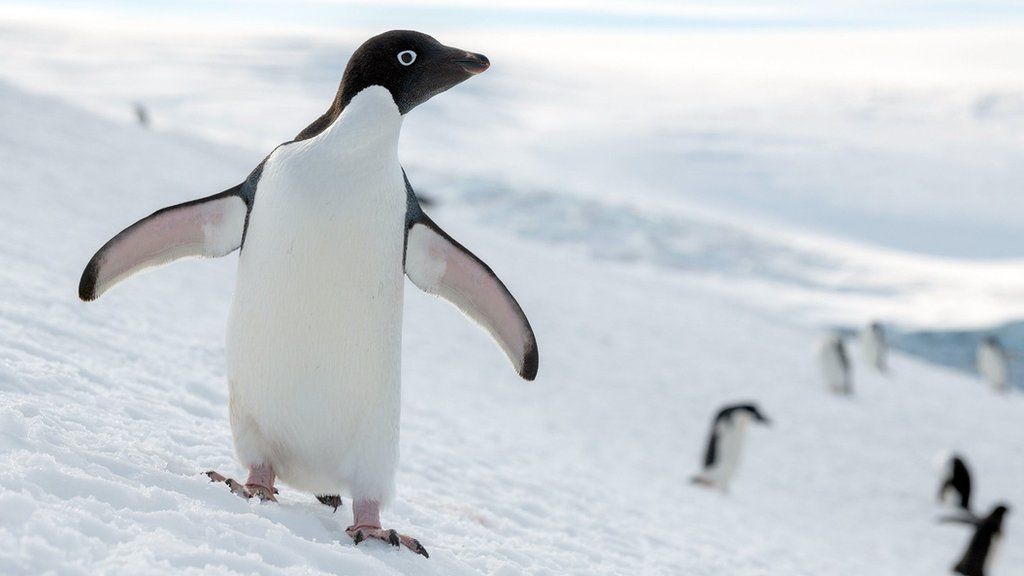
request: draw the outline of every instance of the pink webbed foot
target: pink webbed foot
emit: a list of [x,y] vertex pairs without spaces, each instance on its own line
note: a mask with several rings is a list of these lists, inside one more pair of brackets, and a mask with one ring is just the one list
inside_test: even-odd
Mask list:
[[388,543],[395,547],[403,546],[424,557],[429,558],[429,554],[419,541],[412,537],[399,533],[392,529],[384,529],[379,527],[365,526],[352,526],[346,529],[346,533],[351,537],[356,545],[368,539],[377,539]]
[[347,528],[346,532],[353,540],[356,545],[368,539],[377,539],[388,543],[395,547],[403,546],[420,555],[429,558],[429,554],[418,540],[409,536],[401,534],[392,529],[382,529],[379,518],[379,506],[375,501],[359,500],[353,502],[354,525]]
[[273,470],[268,466],[258,466],[250,469],[249,477],[244,485],[215,471],[209,471],[205,474],[214,482],[223,482],[228,485],[231,492],[245,499],[256,497],[262,502],[270,501],[276,502],[275,496],[278,492],[274,485],[275,476]]

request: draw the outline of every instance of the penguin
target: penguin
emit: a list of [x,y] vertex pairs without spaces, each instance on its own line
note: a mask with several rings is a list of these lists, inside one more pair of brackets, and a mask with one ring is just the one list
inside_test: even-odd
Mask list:
[[136,102],[133,107],[138,124],[143,128],[150,128],[150,116],[147,108],[140,102]]
[[840,334],[834,332],[827,335],[823,340],[819,349],[819,361],[822,374],[826,384],[833,393],[848,395],[852,394],[852,383],[851,366],[844,342]]
[[976,364],[979,374],[996,390],[1002,392],[1008,390],[1009,376],[1009,360],[1008,353],[996,337],[991,335],[985,337],[978,346],[976,353]]
[[1004,504],[997,504],[987,517],[961,516],[941,518],[942,522],[955,522],[971,525],[976,529],[969,543],[959,562],[953,568],[953,572],[966,576],[984,576],[988,573],[1002,537],[1002,524],[1005,516],[1009,511],[1009,507]]
[[939,490],[938,498],[939,502],[947,502],[951,495],[955,498],[957,505],[965,511],[970,512],[971,482],[971,476],[965,461],[957,454],[950,455],[945,463],[943,480]]
[[722,407],[713,420],[705,454],[703,469],[701,473],[692,479],[693,483],[718,488],[725,492],[737,469],[747,427],[752,422],[769,425],[769,421],[754,403],[739,403]]
[[211,470],[212,481],[224,481],[238,496],[276,502],[276,479],[331,506],[338,506],[343,492],[352,498],[353,524],[345,530],[356,543],[375,538],[429,556],[417,539],[381,527],[379,511],[392,500],[398,456],[404,276],[421,290],[448,300],[491,335],[524,380],[535,380],[539,363],[537,341],[524,311],[494,271],[424,213],[398,157],[398,142],[404,116],[425,101],[488,69],[486,56],[447,46],[420,32],[395,30],[370,38],[352,54],[330,108],[292,139],[276,147],[241,183],[218,194],[164,208],[126,228],[104,245],[87,264],[78,287],[81,300],[91,301],[137,271],[189,256],[220,257],[239,251],[235,289],[228,320],[226,350],[230,424],[237,458],[249,475],[244,484]]
[[888,347],[886,337],[883,327],[879,322],[872,322],[866,329],[861,332],[861,346],[866,362],[876,370],[881,373],[887,372],[888,366],[887,367]]

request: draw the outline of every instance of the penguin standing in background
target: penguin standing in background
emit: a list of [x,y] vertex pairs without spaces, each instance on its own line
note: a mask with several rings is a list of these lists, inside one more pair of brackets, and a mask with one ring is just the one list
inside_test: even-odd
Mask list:
[[827,335],[823,340],[819,349],[819,362],[823,377],[828,388],[836,394],[852,395],[852,381],[851,366],[844,342],[840,334],[834,332]]
[[888,345],[883,327],[879,322],[872,322],[866,329],[861,332],[861,346],[866,362],[871,366],[881,373],[887,372]]
[[249,474],[245,485],[212,471],[207,474],[241,496],[275,502],[277,479],[336,508],[343,493],[351,496],[354,522],[346,531],[356,543],[375,538],[428,556],[418,540],[381,527],[380,509],[393,498],[399,444],[401,349],[405,277],[422,290],[447,299],[490,333],[523,379],[534,380],[538,367],[537,342],[523,310],[491,268],[445,232],[423,212],[398,157],[399,134],[406,114],[432,97],[488,69],[487,57],[443,45],[429,35],[410,31],[392,31],[370,38],[353,53],[330,108],[291,140],[275,148],[242,183],[218,194],[165,208],[123,230],[99,250],[86,267],[79,286],[79,297],[89,302],[132,273],[188,256],[220,257],[240,249],[226,344],[230,420],[236,455]]
[[142,128],[150,128],[150,116],[147,108],[141,103],[135,103],[133,108],[135,113],[137,122]]
[[995,390],[1002,392],[1008,390],[1009,378],[1009,358],[1008,353],[996,337],[991,335],[985,337],[979,345],[976,352],[976,363],[979,374],[992,385]]
[[763,415],[754,403],[740,403],[723,407],[714,418],[707,444],[702,472],[692,479],[694,483],[726,490],[737,469],[747,428],[752,421],[769,426],[770,421]]
[[955,522],[971,525],[976,529],[960,561],[953,567],[953,571],[964,576],[987,576],[1002,537],[1002,526],[1004,518],[1010,509],[1004,504],[998,504],[987,517],[981,518],[970,516],[947,517],[942,519],[943,522]]
[[966,462],[957,454],[953,454],[947,460],[944,466],[944,475],[938,496],[939,502],[947,503],[952,495],[957,503],[964,511],[970,512],[971,478]]

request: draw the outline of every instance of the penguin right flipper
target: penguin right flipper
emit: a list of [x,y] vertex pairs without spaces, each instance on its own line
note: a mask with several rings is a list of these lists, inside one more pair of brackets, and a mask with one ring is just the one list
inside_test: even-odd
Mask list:
[[974,526],[978,526],[982,520],[982,519],[972,514],[962,515],[946,516],[940,517],[938,521],[941,523],[959,523]]
[[84,270],[79,287],[79,297],[85,301],[93,301],[118,282],[143,269],[164,264],[187,256],[220,257],[231,253],[241,246],[249,206],[243,197],[243,183],[235,187],[215,195],[164,208],[130,226],[108,241],[92,258]]
[[408,225],[405,270],[410,280],[423,291],[442,297],[458,307],[463,313],[486,329],[504,351],[521,377],[527,380],[535,380],[538,368],[538,353],[536,340],[528,319],[519,304],[489,266],[452,238],[422,212]]

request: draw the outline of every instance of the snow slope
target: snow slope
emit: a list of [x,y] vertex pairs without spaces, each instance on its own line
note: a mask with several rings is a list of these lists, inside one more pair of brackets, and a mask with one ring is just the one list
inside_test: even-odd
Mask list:
[[[200,475],[211,468],[239,475],[230,444],[223,365],[223,336],[235,260],[189,261],[136,277],[89,306],[75,299],[78,274],[94,250],[114,232],[158,207],[232,186],[261,155],[101,120],[66,104],[0,85],[0,178],[5,209],[0,224],[0,572],[16,574],[170,573],[267,574],[732,574],[933,575],[945,572],[967,542],[966,530],[936,524],[934,453],[957,448],[973,462],[981,507],[1003,498],[1024,510],[1024,440],[1019,429],[1024,403],[1018,395],[996,396],[972,379],[897,356],[890,380],[858,371],[858,393],[851,401],[826,395],[817,381],[812,355],[817,331],[757,305],[706,289],[702,272],[590,257],[573,246],[517,236],[486,220],[473,205],[444,205],[432,214],[449,232],[490,263],[516,294],[532,320],[542,349],[538,382],[521,383],[486,336],[450,307],[414,290],[407,290],[402,451],[397,501],[383,521],[420,538],[432,554],[429,560],[373,542],[355,547],[342,531],[350,520],[348,504],[335,515],[308,496],[283,487],[280,506],[244,502]],[[776,427],[752,430],[742,473],[728,496],[695,489],[686,481],[697,467],[709,417],[724,402],[747,398],[759,401]],[[1015,513],[994,574],[1013,575],[1024,569],[1024,518]]]

